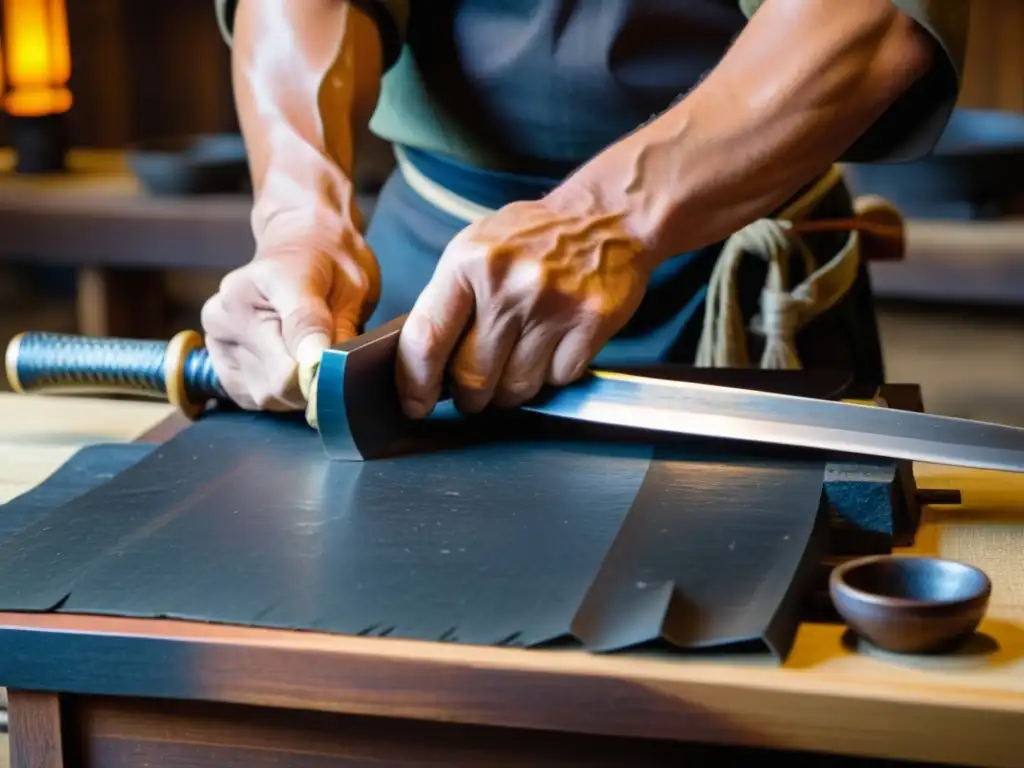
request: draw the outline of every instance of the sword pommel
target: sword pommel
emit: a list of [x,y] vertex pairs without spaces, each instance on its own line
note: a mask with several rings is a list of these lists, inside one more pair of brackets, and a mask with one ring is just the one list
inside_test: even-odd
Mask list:
[[18,335],[9,343],[5,358],[6,375],[10,386],[15,392],[57,394],[125,394],[165,399],[190,418],[198,416],[210,400],[226,400],[227,396],[219,383],[200,335],[196,331],[186,330],[177,334],[169,341],[103,338],[44,332],[27,332]]

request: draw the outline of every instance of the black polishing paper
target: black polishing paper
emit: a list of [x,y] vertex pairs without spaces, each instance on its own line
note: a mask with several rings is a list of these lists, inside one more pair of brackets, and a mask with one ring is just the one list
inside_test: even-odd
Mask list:
[[149,454],[157,446],[146,443],[131,443],[127,444],[103,444],[88,446],[79,450],[43,482],[8,502],[0,507],[0,542],[64,504],[108,481]]
[[[823,461],[708,455],[641,444],[542,438],[499,441],[366,463],[329,462],[312,430],[295,420],[243,413],[212,414],[132,463],[123,459],[114,477],[11,532],[0,542],[0,610],[49,611],[190,619],[224,623],[479,644],[534,645],[569,640],[603,652],[656,641],[686,649],[754,640],[784,659],[797,624],[795,606],[807,588],[807,566],[822,557]],[[61,484],[59,472],[47,484]]]

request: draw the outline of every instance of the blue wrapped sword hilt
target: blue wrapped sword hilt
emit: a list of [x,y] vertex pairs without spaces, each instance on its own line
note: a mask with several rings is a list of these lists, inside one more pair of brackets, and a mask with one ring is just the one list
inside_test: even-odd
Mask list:
[[229,401],[216,375],[200,335],[193,330],[178,332],[170,341],[103,338],[45,332],[26,332],[15,337],[8,346],[5,360],[8,383],[15,392],[30,393],[127,394],[158,398],[169,402],[193,419],[213,400]]

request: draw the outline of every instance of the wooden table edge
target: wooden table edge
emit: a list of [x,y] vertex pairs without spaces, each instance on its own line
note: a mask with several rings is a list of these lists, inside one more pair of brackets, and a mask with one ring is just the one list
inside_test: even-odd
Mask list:
[[[500,648],[386,638],[368,638],[179,621],[78,615],[0,613],[0,681],[14,690],[76,695],[157,698],[572,733],[831,752],[860,756],[1007,766],[993,749],[1019,737],[1024,694],[940,683],[900,684],[882,692],[877,684],[823,672],[730,663],[719,658],[708,661],[673,660],[588,654],[580,651]],[[37,648],[33,662],[7,665],[13,648]],[[934,734],[946,729],[953,734],[938,744]],[[68,664],[80,671],[68,676]]]

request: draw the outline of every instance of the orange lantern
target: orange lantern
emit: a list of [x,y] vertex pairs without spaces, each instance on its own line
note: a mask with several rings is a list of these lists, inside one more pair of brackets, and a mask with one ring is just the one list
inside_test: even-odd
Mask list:
[[3,74],[6,81],[3,99],[3,108],[7,115],[12,142],[18,154],[18,170],[24,172],[44,172],[63,169],[66,144],[62,117],[72,106],[72,95],[68,87],[71,71],[71,64],[65,0],[3,0]]

